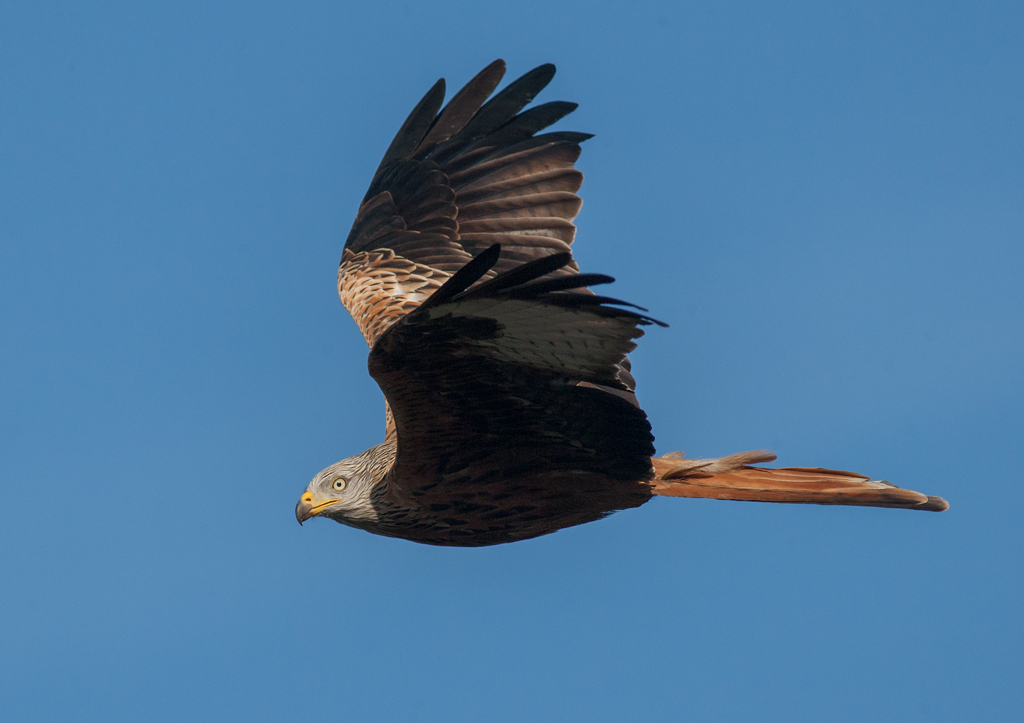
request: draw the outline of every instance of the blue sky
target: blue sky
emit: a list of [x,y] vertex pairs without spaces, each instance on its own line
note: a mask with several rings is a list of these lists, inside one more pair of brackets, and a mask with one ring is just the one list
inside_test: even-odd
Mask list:
[[[799,3],[383,2],[367,3],[0,3],[0,715],[6,720],[950,721],[1015,719],[1024,713],[1024,599],[1019,448],[1024,430],[1024,44],[1024,11],[1018,2]],[[319,519],[298,527],[292,507],[314,472],[381,440],[382,396],[365,371],[365,345],[334,293],[335,267],[355,209],[388,142],[413,104],[440,75],[455,89],[497,56],[508,60],[510,78],[550,60],[560,71],[542,98],[582,104],[561,126],[595,133],[578,164],[586,175],[575,253],[585,270],[615,274],[614,295],[645,305],[672,328],[650,330],[633,358],[639,395],[654,424],[658,447],[706,457],[768,446],[787,464],[857,470],[951,500],[948,514],[666,499],[546,538],[483,550],[438,549],[373,536]]]

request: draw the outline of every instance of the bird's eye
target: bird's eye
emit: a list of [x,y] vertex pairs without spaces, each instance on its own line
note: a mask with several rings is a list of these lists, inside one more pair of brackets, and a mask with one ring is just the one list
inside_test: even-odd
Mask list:
[[336,477],[333,481],[332,486],[335,491],[343,491],[347,486],[347,480],[342,477]]

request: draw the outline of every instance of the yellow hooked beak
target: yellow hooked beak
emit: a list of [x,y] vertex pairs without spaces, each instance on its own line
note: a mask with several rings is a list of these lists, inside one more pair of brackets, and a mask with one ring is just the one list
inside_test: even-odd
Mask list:
[[334,499],[318,504],[314,504],[314,499],[311,492],[307,491],[301,496],[296,506],[295,512],[296,518],[300,525],[306,520],[319,514],[325,508],[339,501],[340,500]]

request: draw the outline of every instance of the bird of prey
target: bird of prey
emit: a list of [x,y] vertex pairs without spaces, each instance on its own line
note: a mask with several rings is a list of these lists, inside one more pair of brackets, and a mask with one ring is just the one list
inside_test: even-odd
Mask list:
[[553,77],[556,68],[548,63],[525,74],[491,97],[506,70],[500,59],[483,69],[442,108],[445,84],[440,79],[413,109],[387,150],[369,186],[344,247],[338,274],[338,294],[370,346],[368,369],[386,397],[386,434],[382,444],[329,466],[313,478],[295,508],[300,523],[316,515],[379,534],[435,545],[482,546],[528,539],[639,506],[656,496],[890,507],[936,511],[948,509],[946,501],[854,473],[818,468],[763,468],[752,465],[776,459],[764,449],[711,459],[686,459],[678,451],[656,457],[650,423],[636,400],[628,359],[643,326],[659,323],[638,307],[589,290],[612,281],[611,277],[580,272],[571,255],[582,175],[574,166],[588,133],[542,131],[577,108],[573,102],[549,102],[524,110]]

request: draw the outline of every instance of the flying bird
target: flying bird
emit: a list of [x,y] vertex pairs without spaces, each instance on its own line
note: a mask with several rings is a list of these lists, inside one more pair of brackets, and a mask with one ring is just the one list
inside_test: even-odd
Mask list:
[[686,459],[680,451],[656,456],[651,426],[636,399],[628,358],[645,326],[659,323],[641,308],[591,291],[613,279],[580,271],[571,255],[582,175],[574,165],[589,134],[567,131],[541,132],[578,106],[557,100],[525,109],[552,78],[556,68],[548,63],[530,71],[491,97],[506,71],[501,59],[482,70],[442,108],[446,84],[440,79],[413,109],[387,150],[364,197],[344,247],[338,274],[338,294],[370,346],[368,369],[386,397],[384,442],[326,468],[314,477],[295,508],[299,523],[317,515],[373,533],[435,545],[482,546],[528,539],[639,506],[656,496],[890,507],[936,511],[948,509],[946,501],[858,474],[819,468],[765,468],[752,465],[776,459],[767,449],[710,459]]

